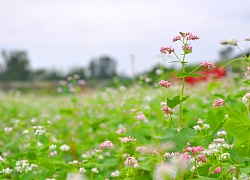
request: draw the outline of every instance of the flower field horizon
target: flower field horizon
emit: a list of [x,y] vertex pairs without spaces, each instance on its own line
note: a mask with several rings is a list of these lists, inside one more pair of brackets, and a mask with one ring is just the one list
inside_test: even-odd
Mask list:
[[[176,74],[176,80],[168,80],[163,78],[160,82],[154,82],[153,86],[137,83],[130,87],[107,88],[102,90],[94,90],[84,94],[74,93],[66,95],[51,96],[47,95],[40,96],[34,94],[0,93],[0,114],[2,125],[0,131],[0,179],[41,180],[64,180],[114,180],[118,179],[133,180],[201,179],[207,180],[218,179],[250,179],[250,173],[250,125],[249,116],[250,96],[249,89],[250,81],[248,77],[249,63],[245,72],[238,76],[226,77],[218,79],[211,77],[204,81],[193,84],[187,84],[185,79],[190,76],[196,78],[202,75],[195,73],[199,68],[212,69],[217,65],[206,61],[200,63],[194,71],[186,72],[185,67],[187,63],[185,59],[186,55],[192,53],[193,49],[187,42],[200,39],[191,33],[184,33],[180,32],[180,36],[174,37],[173,42],[179,41],[183,42],[181,58],[176,54],[177,62],[182,64],[182,70]],[[170,46],[159,49],[163,54],[170,53],[175,53],[175,49]],[[223,45],[237,45],[237,41],[222,41]],[[245,60],[250,61],[250,57],[231,61]]]

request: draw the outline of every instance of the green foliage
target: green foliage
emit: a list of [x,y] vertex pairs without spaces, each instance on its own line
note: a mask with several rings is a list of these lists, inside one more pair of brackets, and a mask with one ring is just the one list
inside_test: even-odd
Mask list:
[[234,137],[236,142],[235,145],[235,149],[238,155],[241,156],[249,157],[250,155],[250,123],[249,119],[246,114],[245,114],[234,109],[232,110],[231,110],[226,121],[224,125],[225,130]]

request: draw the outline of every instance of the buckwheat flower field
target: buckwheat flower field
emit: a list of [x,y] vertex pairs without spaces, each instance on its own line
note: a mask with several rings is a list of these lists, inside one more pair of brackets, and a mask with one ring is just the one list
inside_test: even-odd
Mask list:
[[[246,61],[246,72],[242,72],[240,78],[228,77],[218,79],[214,76],[193,85],[185,83],[186,77],[200,78],[200,74],[194,73],[199,69],[213,69],[216,65],[212,62],[204,61],[200,63],[194,71],[186,72],[185,67],[187,63],[185,57],[194,50],[187,42],[199,40],[199,37],[192,34],[180,32],[180,35],[175,37],[172,43],[180,42],[183,53],[180,57],[175,52],[175,47],[165,47],[159,48],[161,53],[175,54],[177,58],[177,63],[181,63],[182,68],[173,79],[163,79],[152,86],[135,83],[132,87],[107,88],[103,90],[95,90],[84,93],[73,93],[66,96],[60,95],[56,96],[27,94],[0,93],[0,115],[1,119],[0,140],[0,179],[27,180],[121,180],[147,180],[198,179],[202,180],[223,179],[250,179],[250,122],[249,117],[250,95],[250,81],[248,76],[250,57],[244,56],[229,62]],[[221,44],[226,45],[238,46],[236,41],[225,41]]]

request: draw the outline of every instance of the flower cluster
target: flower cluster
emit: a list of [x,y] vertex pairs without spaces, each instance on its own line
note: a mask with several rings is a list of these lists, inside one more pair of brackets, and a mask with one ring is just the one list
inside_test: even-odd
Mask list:
[[169,82],[164,80],[162,80],[158,83],[161,87],[168,88],[173,85],[172,84],[172,83]]
[[208,124],[204,124],[204,120],[200,119],[198,119],[197,124],[198,125],[193,126],[194,129],[198,131],[200,131],[204,129],[210,129],[210,125]]
[[212,171],[211,174],[217,174],[221,173],[221,169],[222,168],[218,167]]
[[137,115],[137,119],[143,121],[147,120],[146,119],[146,116],[141,112],[140,111]]
[[111,173],[111,177],[118,177],[120,174],[121,173],[117,170]]
[[162,110],[164,114],[168,115],[172,115],[174,112],[174,110],[169,107],[167,106],[168,105],[164,106],[160,109]]
[[215,68],[215,66],[213,62],[209,62],[205,61],[206,62],[201,62],[199,63],[202,68],[206,69]]
[[182,35],[181,36],[185,38],[185,37],[189,40],[193,40],[194,41],[200,39],[198,38],[200,37],[196,36],[190,32],[185,33],[183,32],[178,32]]
[[170,54],[176,50],[170,46],[168,47],[161,47],[160,50],[161,54],[166,54],[166,53]]
[[248,75],[250,72],[250,67],[248,63],[246,68],[247,70],[245,73],[245,75]]
[[220,98],[220,99],[215,100],[213,104],[214,107],[222,106],[226,106],[226,104],[224,100]]
[[124,134],[126,132],[126,128],[124,127],[120,127],[116,132],[116,134]]
[[37,168],[37,165],[36,164],[32,164],[30,165],[28,161],[29,160],[19,160],[21,161],[17,161],[16,164],[15,170],[18,172],[24,172],[22,171],[27,172]]
[[222,45],[231,45],[236,46],[238,41],[234,39],[233,39],[229,41],[227,40],[223,40],[219,43]]
[[183,51],[185,51],[187,53],[192,53],[192,46],[186,45],[187,46],[182,46]]
[[43,135],[46,131],[45,127],[43,126],[33,126],[33,128],[35,131],[34,135],[38,135],[39,136]]
[[247,93],[243,96],[242,101],[246,106],[249,106],[250,102],[250,93]]
[[114,147],[111,141],[107,140],[105,141],[101,144],[99,146],[100,149],[109,148],[110,149]]
[[0,172],[0,174],[6,175],[6,176],[11,174],[13,170],[9,168],[4,168],[6,169],[2,169]]
[[64,144],[65,145],[60,146],[60,150],[65,151],[69,151],[70,147],[68,145]]
[[130,156],[130,157],[127,158],[124,163],[127,167],[130,167],[139,168],[139,165],[136,159],[135,158]]
[[128,137],[120,138],[118,138],[120,142],[124,143],[131,142],[136,142],[137,140],[138,139],[133,138],[129,136]]

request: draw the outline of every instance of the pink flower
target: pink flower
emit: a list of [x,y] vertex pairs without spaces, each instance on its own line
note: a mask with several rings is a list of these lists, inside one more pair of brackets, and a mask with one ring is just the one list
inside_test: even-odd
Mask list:
[[215,107],[222,106],[226,106],[226,104],[224,100],[220,98],[220,99],[214,101],[213,106]]
[[212,170],[211,174],[216,174],[221,173],[221,169],[222,168],[218,167],[213,171]]
[[173,42],[175,42],[179,40],[181,40],[182,37],[180,36],[176,36],[173,38]]
[[140,120],[145,121],[146,120],[146,116],[141,112],[140,111],[137,115],[137,119]]
[[200,162],[205,163],[207,159],[206,160],[206,155],[205,154],[201,154],[197,156],[197,161]]
[[185,152],[192,152],[193,154],[197,154],[202,151],[204,151],[204,148],[201,146],[197,146],[195,147],[187,147],[185,150]]
[[133,138],[129,136],[128,137],[120,138],[118,138],[120,142],[124,143],[131,142],[136,142],[137,140],[138,139]]
[[138,168],[139,166],[137,160],[133,157],[129,157],[125,160],[124,164],[128,167],[133,167]]
[[116,132],[116,134],[124,134],[126,132],[126,128],[123,127],[119,128]]
[[182,46],[183,51],[187,51],[188,53],[192,53],[192,46],[186,45],[187,46]]
[[250,72],[250,66],[248,65],[246,69],[248,70],[245,72],[245,75],[248,75]]
[[168,47],[161,47],[160,50],[161,54],[166,54],[166,53],[170,54],[176,50],[170,46]]
[[202,68],[206,69],[215,68],[215,66],[213,62],[209,62],[205,61],[206,62],[201,62],[199,63]]
[[167,106],[164,106],[160,109],[162,110],[164,114],[168,115],[172,115],[174,111],[174,110]]
[[168,88],[173,84],[169,82],[164,80],[161,80],[158,84],[165,88]]
[[114,147],[111,141],[107,140],[105,141],[101,144],[99,146],[100,149],[109,148],[110,149]]
[[187,39],[189,40],[193,40],[194,41],[199,39],[199,37],[192,34],[192,33],[189,32],[187,33],[188,35]]

